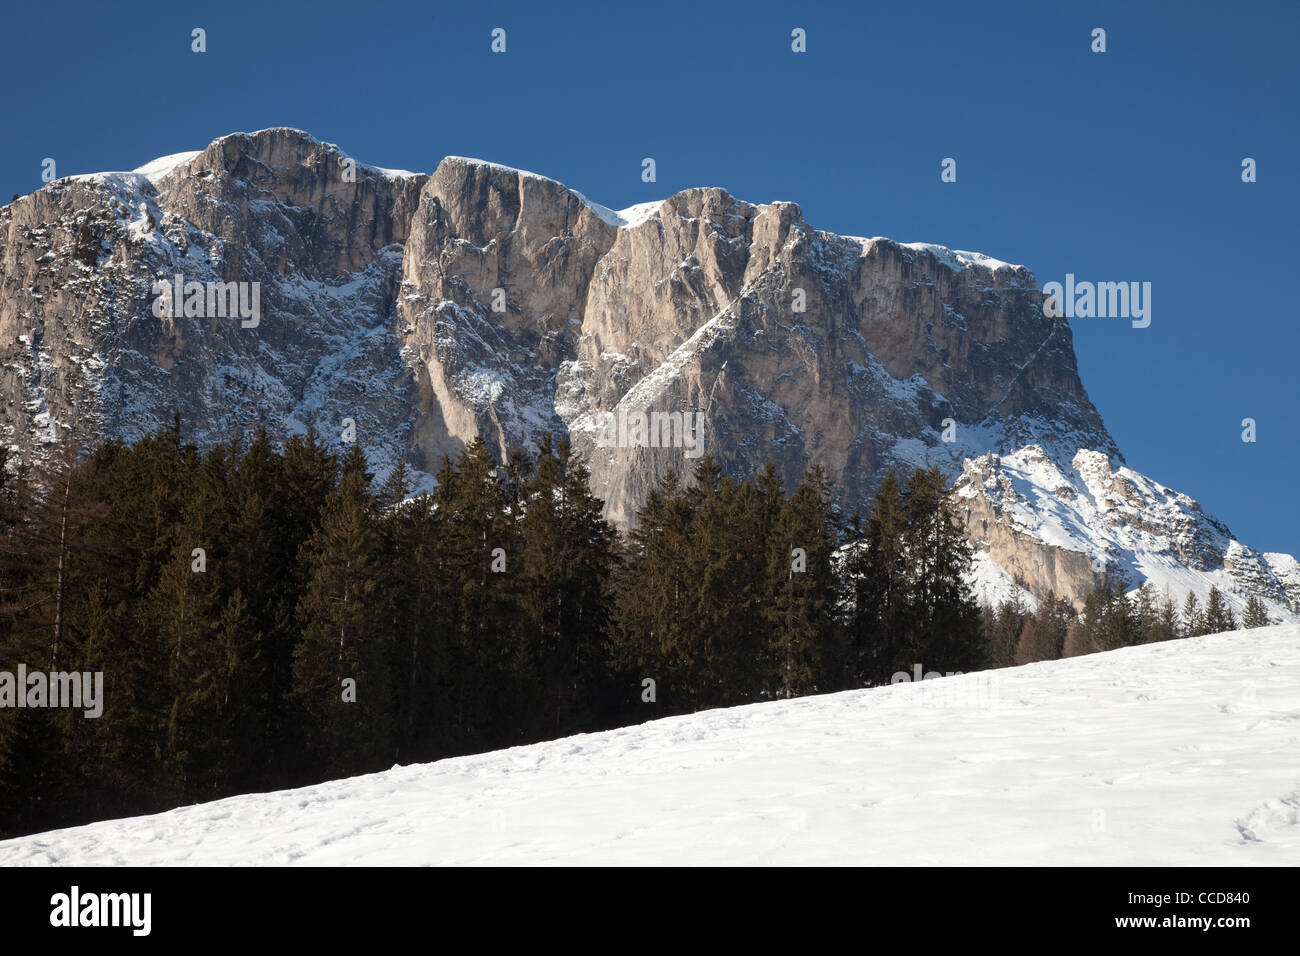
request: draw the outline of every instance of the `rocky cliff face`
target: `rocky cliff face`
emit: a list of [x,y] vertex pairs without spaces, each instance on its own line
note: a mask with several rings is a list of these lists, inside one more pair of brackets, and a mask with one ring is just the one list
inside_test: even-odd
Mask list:
[[1150,580],[1180,603],[1186,592],[1196,592],[1203,603],[1211,586],[1218,586],[1239,615],[1251,595],[1259,596],[1277,619],[1294,620],[1290,609],[1300,602],[1300,580],[1292,556],[1256,552],[1237,541],[1222,522],[1205,513],[1196,501],[1126,467],[1114,467],[1107,455],[1081,448],[1065,468],[1038,446],[1029,446],[1004,457],[991,453],[967,461],[954,484],[954,496],[972,542],[1036,598],[1056,593],[1079,607],[1106,572],[1120,575],[1134,586]]
[[755,207],[716,189],[688,190],[661,202],[615,213],[544,177],[454,156],[442,162],[424,190],[405,252],[403,295],[398,306],[402,342],[417,361],[424,456],[452,451],[478,433],[499,449],[528,442],[542,430],[567,431],[591,463],[594,484],[613,520],[627,524],[650,486],[667,471],[691,468],[685,447],[654,432],[602,443],[602,422],[670,412],[701,419],[703,449],[736,475],[750,474],[770,458],[791,485],[814,462],[829,472],[847,506],[860,506],[887,469],[934,461],[955,472],[966,454],[1036,440],[1066,455],[1086,443],[1118,453],[1077,377],[1068,324],[1044,317],[1032,274],[1022,268],[935,247],[841,237],[815,231],[790,202]]
[[[426,176],[395,175],[360,165],[352,182],[344,178],[339,150],[292,130],[270,130],[257,134],[224,137],[201,152],[162,159],[135,172],[65,178],[0,210],[0,437],[29,456],[66,434],[88,441],[103,437],[137,438],[180,415],[187,432],[205,443],[238,435],[263,422],[279,438],[312,425],[338,436],[341,418],[352,417],[380,460],[405,454],[415,390],[393,344],[392,317],[401,279],[402,246]],[[238,318],[154,314],[154,280],[178,275],[191,282],[259,282],[262,321],[248,329]]]
[[[277,440],[310,427],[337,443],[350,425],[381,477],[402,458],[426,486],[443,459],[480,434],[501,454],[546,432],[571,435],[614,522],[628,525],[649,488],[670,470],[689,471],[700,453],[712,454],[731,475],[748,476],[770,459],[790,486],[814,463],[829,474],[846,509],[862,508],[886,471],[922,463],[959,475],[967,458],[1037,445],[1045,459],[1067,469],[1080,448],[1096,449],[1107,465],[1123,461],[1078,378],[1068,322],[1045,315],[1034,277],[1026,268],[938,246],[839,236],[815,230],[794,203],[748,204],[719,189],[694,189],[615,213],[547,177],[471,159],[447,157],[430,176],[370,167],[297,130],[274,129],[222,137],[200,152],[163,158],[133,172],[68,177],[0,209],[0,438],[31,459],[64,437],[135,439],[180,415],[185,431],[203,445],[265,425]],[[971,502],[973,527],[1019,572],[1075,596],[1088,578],[1068,548],[1014,556],[1025,544],[989,499]],[[154,281],[177,276],[185,282],[258,284],[261,317],[252,322],[199,307],[158,316]],[[1203,554],[1190,538],[1179,560],[1215,562],[1218,540]]]
[[[4,439],[30,456],[64,433],[133,438],[169,421],[174,410],[200,443],[243,433],[262,422],[278,437],[311,426],[336,439],[349,418],[381,475],[400,457],[425,476],[478,433],[499,450],[529,443],[544,431],[568,433],[591,462],[595,487],[616,522],[628,523],[649,486],[668,470],[689,470],[693,462],[669,433],[666,448],[634,433],[601,448],[601,425],[610,416],[678,412],[700,421],[702,448],[739,476],[772,459],[790,484],[815,462],[834,478],[845,506],[858,507],[889,467],[935,461],[955,473],[966,455],[1037,441],[1065,455],[1084,444],[1119,455],[1077,377],[1068,324],[1044,316],[1032,274],[1026,269],[939,247],[835,236],[811,228],[794,204],[751,205],[715,188],[691,190],[617,214],[548,178],[475,160],[447,157],[430,177],[357,165],[350,181],[342,152],[295,130],[276,129],[221,138],[201,152],[165,158],[133,172],[66,178],[0,209],[0,424]],[[194,282],[259,282],[263,317],[254,329],[229,316],[152,314],[154,279],[175,275]]]

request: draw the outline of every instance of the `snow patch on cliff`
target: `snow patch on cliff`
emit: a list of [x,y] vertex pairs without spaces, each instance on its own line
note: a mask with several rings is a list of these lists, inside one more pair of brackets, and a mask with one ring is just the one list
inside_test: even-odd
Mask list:
[[1115,467],[1106,454],[1080,448],[1067,471],[1040,446],[1029,445],[1005,456],[989,455],[967,459],[953,492],[958,501],[980,496],[992,503],[995,513],[1015,531],[1057,549],[1085,554],[1097,570],[1110,570],[1130,579],[1133,588],[1149,581],[1179,604],[1190,591],[1204,604],[1211,587],[1218,587],[1239,618],[1251,594],[1261,598],[1275,621],[1300,621],[1290,607],[1300,598],[1300,567],[1290,555],[1261,555],[1237,541],[1223,523],[1205,513],[1194,499],[1168,488],[1125,466]]
[[156,185],[164,178],[169,175],[178,167],[200,155],[201,151],[185,151],[158,158],[137,168],[133,172],[144,177]]

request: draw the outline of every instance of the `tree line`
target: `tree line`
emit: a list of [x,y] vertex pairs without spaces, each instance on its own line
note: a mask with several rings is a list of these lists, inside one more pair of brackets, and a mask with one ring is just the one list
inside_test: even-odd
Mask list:
[[[201,451],[174,425],[132,444],[114,440],[81,454],[69,446],[37,474],[9,467],[0,448],[0,670],[103,672],[104,713],[94,720],[73,709],[0,708],[0,835],[14,835],[254,791],[283,788],[710,708],[888,683],[899,670],[967,671],[1016,661],[1024,646],[1043,659],[1067,653],[1073,609],[980,611],[967,581],[972,556],[938,469],[885,478],[866,519],[838,513],[827,477],[815,466],[788,492],[771,465],[749,479],[735,481],[707,456],[687,475],[669,474],[650,492],[630,534],[620,534],[604,519],[585,466],[566,441],[546,438],[497,462],[478,439],[440,469],[435,490],[412,497],[402,465],[376,486],[359,445],[336,453],[311,430],[276,447],[264,431]],[[1117,638],[1099,630],[1080,646],[1102,650]]]
[[1252,594],[1239,621],[1220,590],[1212,585],[1203,608],[1197,594],[1188,592],[1180,608],[1171,597],[1149,582],[1130,592],[1123,577],[1107,573],[1086,598],[1083,609],[1076,613],[1068,601],[1052,596],[1031,610],[1020,598],[1002,601],[995,607],[985,606],[980,609],[992,666],[1013,666],[1116,649],[1124,647],[1269,625],[1272,621],[1263,600]]

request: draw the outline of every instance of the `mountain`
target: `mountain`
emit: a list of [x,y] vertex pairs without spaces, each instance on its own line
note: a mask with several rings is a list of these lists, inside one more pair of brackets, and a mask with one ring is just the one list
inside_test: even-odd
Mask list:
[[1300,624],[1152,644],[1008,669],[716,710],[289,790],[244,795],[147,816],[107,821],[0,842],[0,866],[565,864],[612,865],[827,864],[1293,866],[1300,861],[1299,792],[1292,759],[1300,700]]
[[[668,471],[686,471],[706,452],[737,478],[753,474],[770,459],[789,488],[811,464],[825,469],[846,512],[863,508],[888,470],[935,464],[955,478],[988,452],[1007,457],[1033,445],[1065,476],[1082,448],[1121,468],[1124,460],[1080,381],[1068,321],[1046,315],[1035,278],[1027,268],[932,244],[833,235],[811,227],[793,202],[751,205],[717,188],[699,188],[615,212],[550,178],[478,160],[447,156],[430,175],[371,167],[298,130],[278,128],[222,137],[201,151],[165,157],[131,172],[66,177],[0,208],[0,437],[26,459],[38,459],[61,437],[135,439],[180,417],[185,433],[203,445],[266,427],[277,440],[313,427],[334,444],[356,435],[380,478],[405,459],[419,486],[478,434],[500,455],[547,432],[567,434],[590,464],[593,488],[614,524],[629,526],[648,490]],[[1279,556],[1231,579],[1281,600],[1300,572]],[[212,286],[229,282],[259,304],[257,317],[213,314]],[[1033,562],[993,566],[1011,551],[990,541],[985,570],[1008,581]],[[1197,552],[1197,572],[1238,557],[1217,538]],[[1046,541],[1071,568],[1096,542]],[[159,309],[160,281],[180,285],[172,307]],[[1061,578],[1077,591],[1086,581],[1072,569]],[[186,283],[201,283],[193,304]]]
[[[0,211],[0,420],[6,440],[28,452],[62,434],[133,438],[170,422],[175,408],[187,432],[205,443],[265,424],[279,437],[311,426],[336,439],[347,417],[382,474],[399,456],[427,476],[478,433],[499,451],[532,441],[542,430],[569,431],[583,452],[596,452],[601,413],[679,412],[704,416],[703,448],[736,474],[748,474],[772,457],[789,483],[814,461],[828,470],[846,504],[859,505],[889,467],[933,460],[956,472],[965,456],[1037,441],[1068,455],[1081,445],[1119,454],[1078,379],[1067,322],[1046,317],[1029,270],[936,246],[834,236],[811,228],[793,203],[747,204],[718,189],[694,189],[615,213],[546,177],[475,160],[447,157],[430,177],[354,164],[354,183],[344,179],[350,161],[337,148],[292,129],[223,136],[199,153],[166,157],[131,173],[68,176]],[[627,523],[649,484],[665,471],[691,466],[682,448],[615,447],[591,454],[595,485],[616,522]],[[259,282],[262,316],[255,328],[228,317],[155,317],[153,281],[177,275],[189,282]],[[956,422],[955,442],[940,440],[946,417]]]
[[1179,603],[1186,593],[1196,593],[1203,607],[1211,586],[1219,588],[1240,619],[1250,595],[1259,596],[1275,620],[1296,621],[1295,608],[1300,607],[1300,566],[1291,555],[1257,552],[1237,541],[1225,524],[1205,513],[1196,501],[1126,467],[1115,467],[1106,454],[1081,448],[1065,468],[1040,446],[1029,446],[1002,457],[991,452],[966,462],[952,489],[971,542],[991,560],[991,567],[980,566],[982,589],[993,598],[1008,597],[1005,578],[1017,581],[1035,598],[1055,593],[1079,606],[1105,573],[1117,574],[1136,586],[1148,581]]
[[[242,434],[262,422],[279,438],[312,426],[338,437],[342,417],[356,420],[358,436],[379,462],[392,462],[407,451],[417,398],[412,377],[398,352],[393,326],[407,228],[427,178],[359,166],[354,184],[342,181],[339,152],[293,130],[222,137],[201,152],[167,157],[132,172],[67,177],[0,209],[0,437],[28,454],[69,433],[87,442],[108,436],[131,440],[169,423],[177,410],[188,434],[204,444]],[[153,282],[178,275],[195,282],[260,282],[262,321],[246,329],[238,319],[153,315]]]

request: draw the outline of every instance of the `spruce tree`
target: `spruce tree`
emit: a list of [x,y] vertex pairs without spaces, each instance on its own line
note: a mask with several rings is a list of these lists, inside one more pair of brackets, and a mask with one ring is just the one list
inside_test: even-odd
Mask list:
[[[769,539],[772,543],[769,577],[771,592],[766,608],[770,623],[769,671],[764,685],[772,696],[789,698],[817,691],[824,650],[832,638],[837,587],[832,562],[837,541],[831,484],[821,469],[814,465],[791,497],[784,504]],[[760,501],[771,501],[769,495],[760,495]]]
[[1133,643],[1151,643],[1160,639],[1160,598],[1155,585],[1151,582],[1147,582],[1136,591],[1132,599],[1133,625],[1134,630]]
[[986,666],[988,659],[981,631],[979,609],[968,580],[973,555],[947,494],[947,482],[937,467],[929,470],[916,469],[907,480],[904,495],[906,523],[903,541],[910,569],[905,657],[927,670],[968,672]]
[[644,714],[647,701],[641,700],[644,680],[655,681],[654,714],[690,712],[692,702],[694,641],[699,637],[687,607],[693,586],[686,563],[687,545],[693,534],[693,511],[676,472],[668,471],[661,478],[658,486],[651,489],[630,533],[626,558],[615,571],[615,672],[623,687],[624,714]]
[[1234,615],[1223,596],[1216,586],[1212,586],[1207,600],[1204,623],[1205,633],[1218,633],[1236,629],[1237,625]]
[[299,642],[294,652],[293,675],[294,695],[300,709],[305,772],[314,776],[379,769],[393,758],[391,662],[374,633],[374,612],[383,600],[380,562],[382,542],[377,528],[375,500],[370,493],[364,454],[353,444],[343,456],[340,479],[323,508],[318,528],[304,547],[305,589],[298,606]]
[[382,563],[383,586],[388,595],[392,637],[390,661],[395,680],[396,761],[404,763],[432,760],[453,751],[439,708],[448,666],[448,634],[458,631],[444,581],[440,575],[442,542],[432,496],[425,492],[412,500],[393,505],[382,520],[385,559]]
[[1064,655],[1065,643],[1069,630],[1075,619],[1075,613],[1069,602],[1054,595],[1040,602],[1037,612],[1028,614],[1016,654],[1016,664],[1060,659]]
[[738,637],[751,631],[751,619],[730,620],[738,590],[744,590],[741,600],[755,607],[755,591],[750,568],[742,569],[730,516],[732,481],[723,478],[719,463],[707,454],[694,465],[691,484],[684,488],[678,504],[684,526],[676,561],[680,562],[681,608],[684,626],[671,631],[674,642],[670,654],[678,682],[673,689],[673,698],[689,711],[744,701],[760,666],[757,656],[746,665],[736,666],[744,648]]
[[1242,620],[1242,627],[1247,629],[1257,627],[1268,626],[1271,622],[1267,609],[1261,599],[1255,595],[1250,595]]
[[1208,632],[1205,628],[1205,619],[1200,607],[1199,600],[1194,592],[1188,592],[1184,602],[1182,613],[1182,636],[1187,637],[1199,636]]
[[1160,607],[1159,617],[1154,636],[1155,640],[1163,641],[1175,639],[1181,636],[1181,624],[1177,609],[1172,598],[1166,593]]
[[1016,662],[1016,656],[1027,621],[1028,612],[1018,592],[1014,592],[1012,600],[1001,602],[992,616],[989,654],[993,667],[1012,667]]
[[539,445],[535,475],[525,488],[526,505],[522,523],[521,583],[525,634],[535,652],[536,672],[548,692],[543,703],[547,732],[556,735],[588,727],[594,711],[598,680],[605,670],[608,648],[607,585],[612,568],[614,531],[601,515],[601,503],[589,492],[589,475],[585,465],[573,455],[567,436],[554,447],[546,439]]
[[[453,709],[450,719],[462,749],[477,750],[515,742],[509,729],[522,710],[519,697],[538,685],[529,676],[532,663],[526,656],[530,649],[522,645],[517,593],[522,555],[496,465],[482,440],[476,438],[461,452],[454,473],[441,473],[435,499],[443,543],[440,551],[455,631],[450,646],[449,686],[443,690]],[[495,550],[503,549],[506,571],[493,571]]]
[[888,683],[891,674],[901,666],[903,645],[906,635],[909,593],[904,538],[906,520],[901,490],[896,476],[891,472],[886,475],[874,496],[862,538],[851,546],[846,569],[851,583],[852,607],[849,628],[850,677],[855,687],[865,683]]

